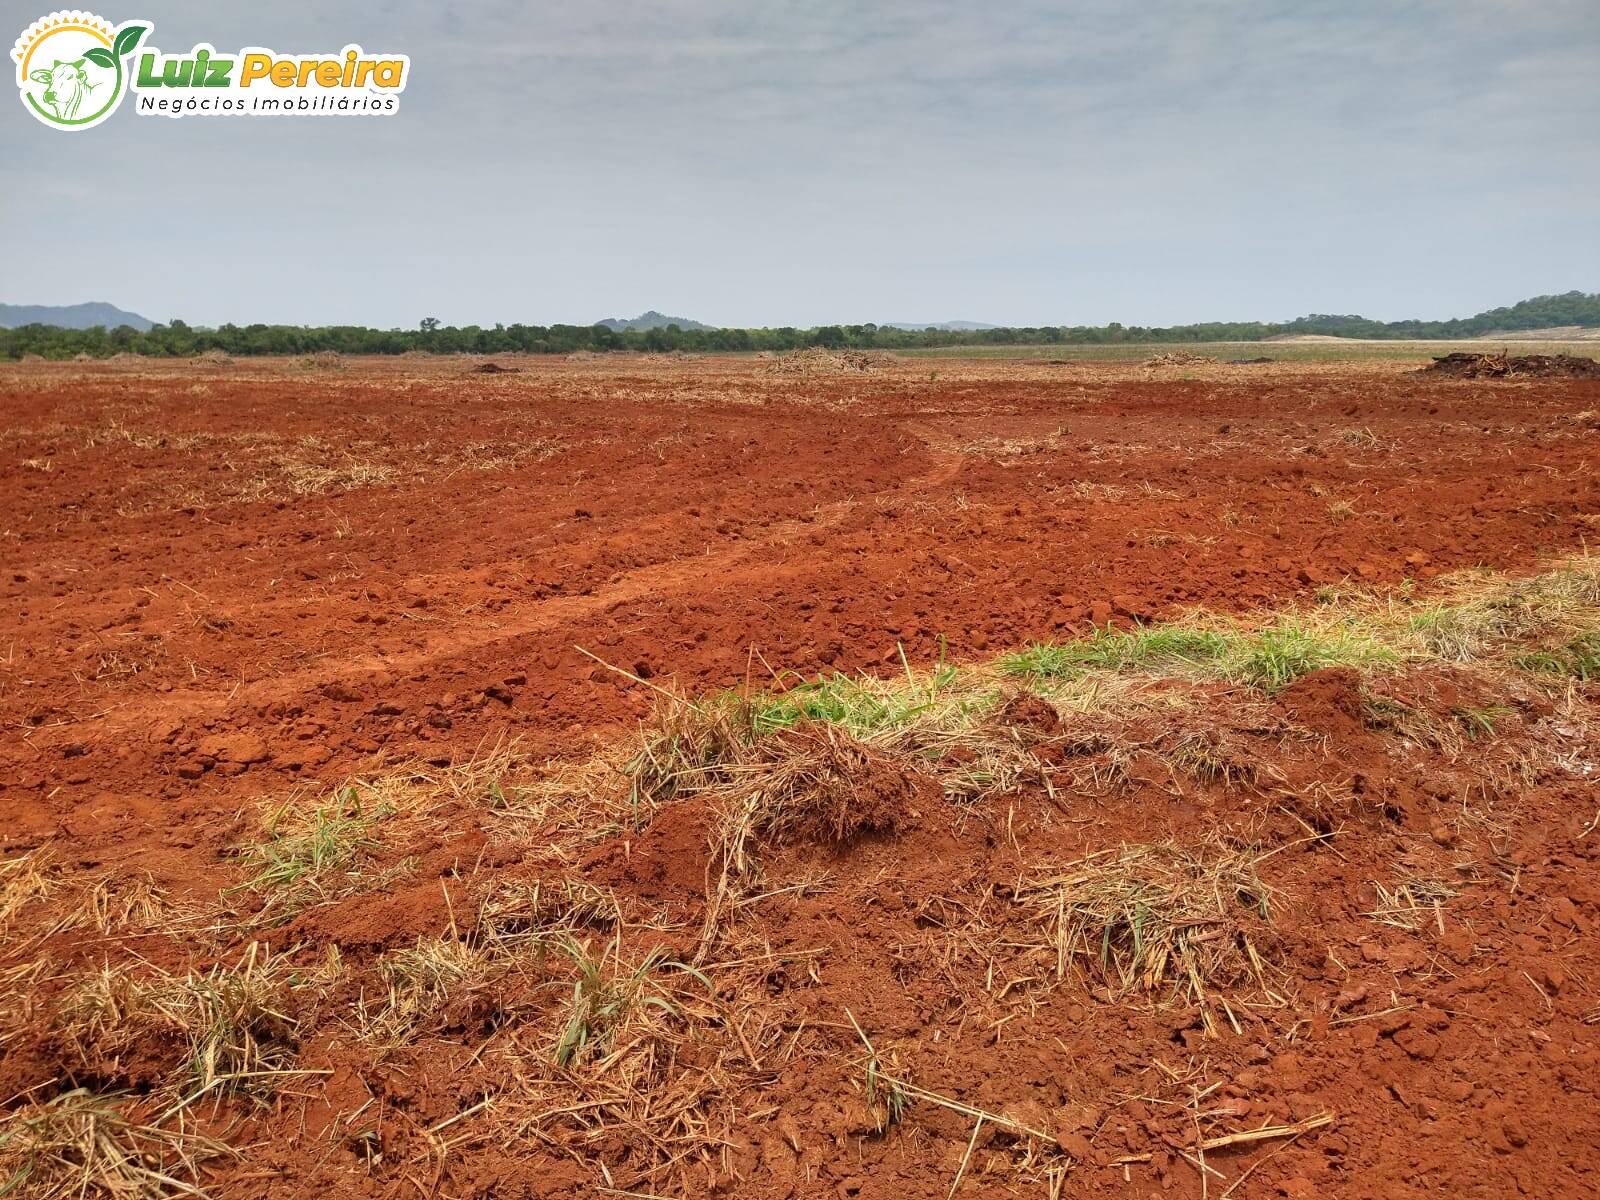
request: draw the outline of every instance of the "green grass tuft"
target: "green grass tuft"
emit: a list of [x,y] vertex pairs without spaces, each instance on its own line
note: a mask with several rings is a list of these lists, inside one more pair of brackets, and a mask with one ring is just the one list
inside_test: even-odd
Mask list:
[[1600,632],[1590,632],[1576,637],[1553,649],[1535,651],[1513,658],[1514,665],[1534,673],[1564,676],[1586,682],[1600,677]]
[[943,664],[923,683],[903,687],[866,677],[851,677],[839,673],[796,685],[780,693],[761,695],[754,700],[753,731],[757,737],[786,729],[809,719],[839,725],[857,737],[908,726],[927,714],[958,677],[955,668]]
[[1376,641],[1349,628],[1322,633],[1281,617],[1276,624],[1255,632],[1203,629],[1174,625],[1123,632],[1105,629],[1079,640],[1056,644],[1036,644],[997,661],[1000,672],[1043,680],[1075,677],[1093,671],[1152,670],[1201,673],[1275,691],[1307,673],[1328,666],[1374,667],[1398,661],[1396,655]]
[[1327,633],[1312,630],[1282,618],[1274,625],[1237,640],[1223,671],[1226,677],[1273,693],[1304,675],[1323,668],[1342,666],[1364,669],[1395,664],[1398,660],[1396,653],[1364,635],[1349,629],[1341,629]]
[[1201,665],[1218,661],[1230,648],[1230,634],[1172,625],[1121,632],[1106,627],[1085,638],[1060,644],[1035,643],[1024,650],[997,660],[998,669],[1004,674],[1048,678],[1073,677],[1093,669],[1119,669]]
[[292,887],[324,873],[349,867],[361,851],[378,845],[367,834],[373,822],[380,814],[363,811],[356,787],[341,788],[331,805],[319,807],[303,817],[281,811],[270,824],[270,839],[249,848],[244,858],[255,870],[245,886],[260,891]]

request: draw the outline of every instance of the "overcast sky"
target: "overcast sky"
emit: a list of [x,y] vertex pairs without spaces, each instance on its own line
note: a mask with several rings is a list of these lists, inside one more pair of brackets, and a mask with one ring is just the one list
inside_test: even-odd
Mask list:
[[[101,127],[70,136],[44,128],[13,99],[0,104],[0,224],[7,258],[0,300],[21,303],[111,302],[158,320],[414,325],[425,314],[458,324],[586,322],[652,308],[726,326],[963,319],[1016,324],[1157,323],[1353,312],[1385,319],[1457,316],[1555,290],[1600,290],[1600,1],[1588,0],[1240,0],[944,3],[939,0],[662,0],[205,3],[137,0],[102,16],[154,20],[153,44],[170,53],[207,40],[224,52],[252,43],[285,52],[335,51],[348,42],[411,55],[412,73],[397,116],[380,118],[156,118],[123,108]],[[6,45],[41,9],[14,13]]]

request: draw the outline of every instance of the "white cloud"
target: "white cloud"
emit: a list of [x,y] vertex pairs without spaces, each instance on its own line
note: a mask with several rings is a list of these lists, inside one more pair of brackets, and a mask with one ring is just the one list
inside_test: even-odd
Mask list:
[[[339,10],[306,1],[255,9],[160,1],[144,6],[167,50],[198,39],[306,50],[352,41],[410,52],[414,71],[399,117],[374,121],[156,121],[127,114],[83,137],[54,136],[18,111],[0,125],[0,155],[15,179],[51,182],[10,188],[1,210],[16,279],[93,279],[94,296],[10,295],[13,300],[99,299],[200,320],[412,321],[425,310],[459,321],[580,320],[653,306],[728,324],[955,316],[1001,321],[1159,321],[1349,310],[1380,316],[1461,314],[1543,290],[1600,286],[1600,233],[1591,208],[1600,180],[1592,133],[1600,122],[1600,9],[1589,0],[1495,0],[1002,3],[689,0],[667,3],[386,3]],[[80,270],[49,273],[27,230],[44,219],[77,223]],[[192,288],[197,266],[236,263],[230,287]],[[347,256],[364,265],[308,290],[303,281]]]

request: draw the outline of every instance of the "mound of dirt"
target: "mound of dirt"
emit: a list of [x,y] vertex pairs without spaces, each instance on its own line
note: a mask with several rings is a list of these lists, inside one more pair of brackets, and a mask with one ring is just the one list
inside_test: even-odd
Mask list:
[[997,722],[1004,727],[1016,730],[1030,730],[1038,733],[1051,734],[1060,730],[1062,724],[1060,716],[1048,702],[1032,692],[1019,692],[1004,704],[995,717]]
[[192,360],[195,364],[214,365],[228,365],[234,362],[233,358],[220,349],[209,349],[194,356]]
[[769,373],[779,375],[831,375],[867,372],[877,369],[884,361],[884,356],[854,351],[829,351],[819,347],[790,352],[771,360],[762,368]]
[[666,806],[649,826],[640,832],[620,835],[603,843],[582,865],[586,879],[654,901],[690,901],[704,895],[715,819],[703,797],[697,797]]
[[1459,379],[1500,378],[1600,378],[1600,361],[1586,357],[1567,355],[1524,355],[1454,352],[1434,359],[1433,363],[1421,369],[1420,373]]
[[1213,357],[1182,350],[1159,354],[1145,361],[1144,366],[1151,367],[1182,365],[1214,364],[1219,361]]
[[1365,733],[1360,674],[1350,667],[1328,667],[1308,673],[1291,684],[1278,695],[1278,703],[1295,723],[1322,735],[1353,741],[1363,739]]

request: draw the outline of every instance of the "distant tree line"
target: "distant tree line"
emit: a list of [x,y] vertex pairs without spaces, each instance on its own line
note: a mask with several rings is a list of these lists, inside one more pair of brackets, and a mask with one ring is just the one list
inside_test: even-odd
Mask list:
[[355,326],[224,325],[213,329],[194,328],[179,319],[141,332],[129,327],[74,329],[35,324],[0,331],[0,356],[14,360],[30,354],[58,360],[83,355],[98,358],[124,353],[164,357],[186,357],[217,350],[232,356],[297,355],[328,351],[354,355],[390,355],[416,351],[435,354],[618,352],[781,352],[811,347],[890,350],[972,346],[1256,341],[1278,335],[1311,334],[1380,339],[1461,338],[1490,333],[1571,325],[1600,327],[1600,294],[1573,292],[1528,300],[1461,320],[1380,322],[1357,316],[1313,315],[1285,323],[1215,322],[1165,327],[1131,325],[1015,327],[973,331],[903,330],[869,324],[790,328],[684,330],[676,325],[642,331],[617,331],[601,325],[510,325],[451,327],[427,317],[413,330],[381,330]]

